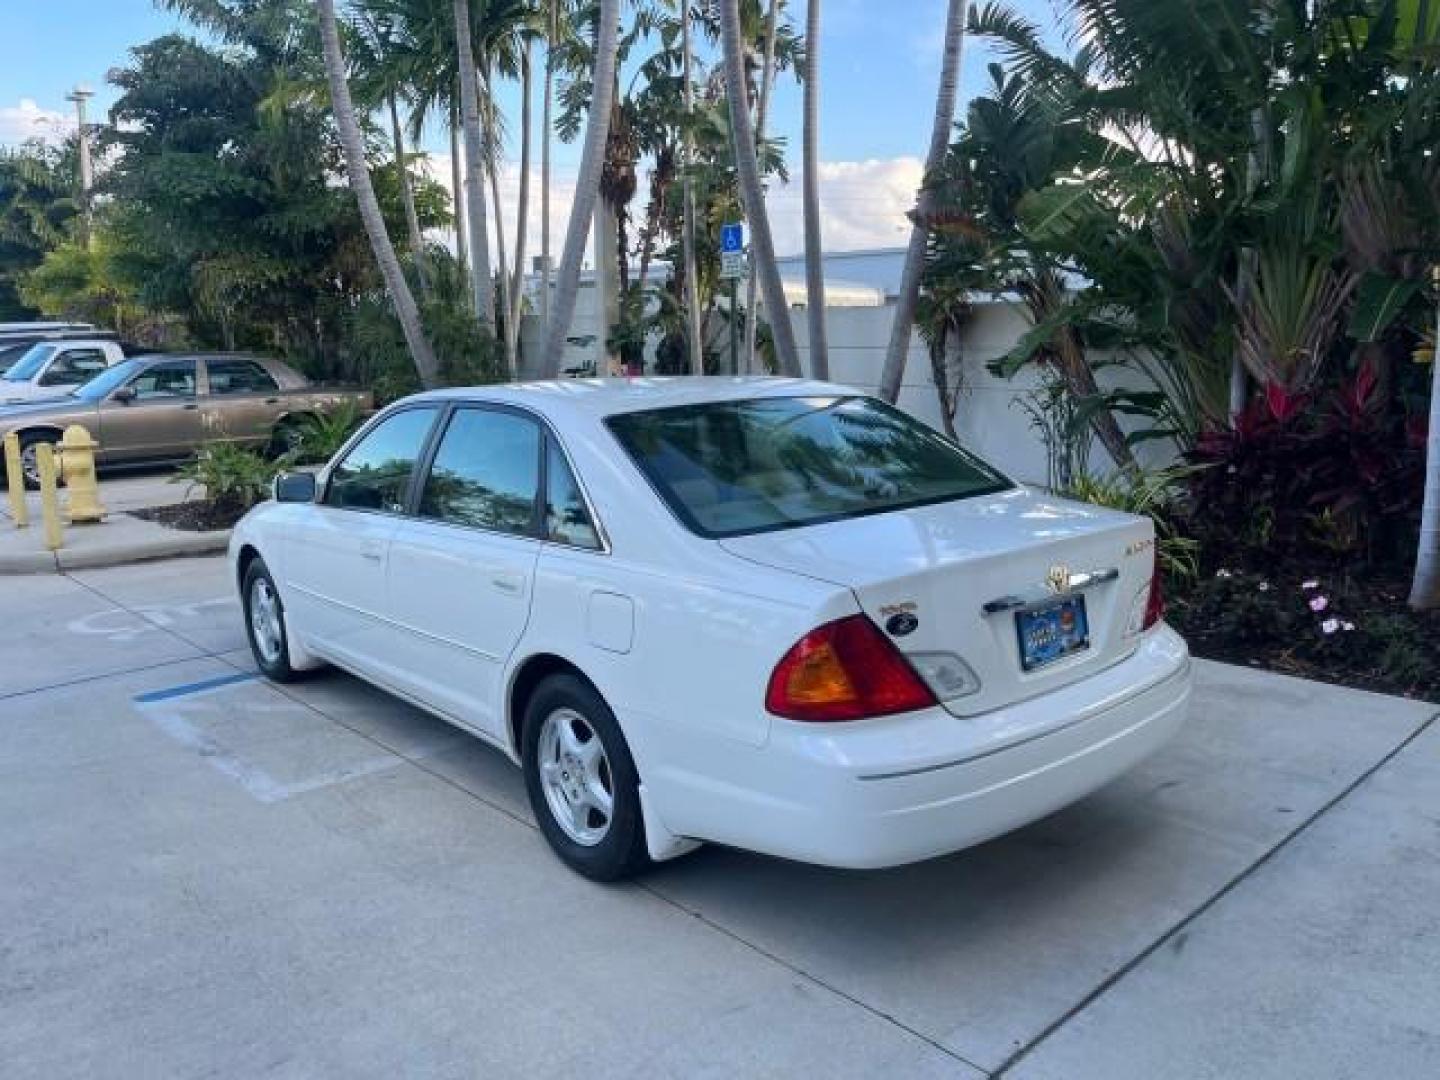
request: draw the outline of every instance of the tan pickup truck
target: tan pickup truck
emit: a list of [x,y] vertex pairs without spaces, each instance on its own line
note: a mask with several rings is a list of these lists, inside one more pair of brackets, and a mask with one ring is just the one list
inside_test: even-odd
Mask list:
[[363,413],[371,408],[372,396],[368,391],[314,386],[288,366],[273,360],[245,355],[172,355],[131,358],[110,367],[63,399],[0,407],[0,437],[12,431],[19,435],[26,483],[36,485],[35,450],[40,444],[57,442],[65,427],[76,423],[86,428],[98,443],[97,462],[102,468],[184,460],[203,444],[223,440],[258,448],[283,447],[309,416],[325,415],[352,401]]

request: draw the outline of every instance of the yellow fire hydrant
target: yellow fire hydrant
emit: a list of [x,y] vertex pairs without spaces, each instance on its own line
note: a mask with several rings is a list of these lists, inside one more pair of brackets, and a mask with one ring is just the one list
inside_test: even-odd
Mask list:
[[78,424],[67,427],[60,442],[61,473],[69,495],[67,519],[70,524],[88,524],[101,522],[106,512],[99,500],[97,475],[94,455],[99,446],[84,427]]

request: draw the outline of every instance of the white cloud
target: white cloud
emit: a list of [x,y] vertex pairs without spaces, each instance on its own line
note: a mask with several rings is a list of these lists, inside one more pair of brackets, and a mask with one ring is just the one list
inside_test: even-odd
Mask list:
[[38,138],[50,142],[59,142],[75,130],[75,122],[72,113],[41,107],[34,99],[22,98],[17,105],[0,106],[0,145],[14,145]]
[[[905,213],[912,208],[923,177],[923,162],[916,157],[821,163],[820,202],[825,249],[831,252],[902,246],[907,242],[910,225]],[[788,185],[773,184],[767,199],[777,254],[783,255],[803,252],[803,219],[800,176],[796,173]],[[552,258],[558,262],[568,220],[576,176],[573,170],[557,170],[553,178],[550,221]],[[499,183],[507,240],[513,260],[514,230],[518,209],[520,177],[519,166],[511,164],[503,169]],[[540,184],[538,167],[532,173],[528,219],[527,262],[540,251]],[[428,163],[431,176],[448,191],[451,185],[451,166],[448,154],[431,154]],[[636,220],[631,231],[638,229],[648,195],[648,179],[642,175],[633,209]],[[441,237],[453,246],[453,234]]]

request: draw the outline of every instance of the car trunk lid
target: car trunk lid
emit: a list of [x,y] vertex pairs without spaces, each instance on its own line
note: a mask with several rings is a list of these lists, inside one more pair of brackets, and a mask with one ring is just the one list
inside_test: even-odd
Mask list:
[[[720,542],[732,555],[850,588],[863,609],[913,661],[925,654],[951,653],[962,658],[980,682],[979,691],[942,701],[948,710],[960,716],[979,715],[1066,685],[1121,660],[1139,644],[1131,620],[1150,582],[1153,566],[1153,525],[1143,518],[1053,498],[1019,488],[1004,493],[799,528],[730,538]],[[1083,596],[1088,646],[1027,671],[1016,618],[1023,612],[1054,610],[1057,600]]]

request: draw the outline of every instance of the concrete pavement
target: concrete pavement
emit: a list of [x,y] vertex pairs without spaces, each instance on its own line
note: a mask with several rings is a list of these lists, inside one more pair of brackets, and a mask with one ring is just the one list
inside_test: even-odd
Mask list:
[[101,476],[101,500],[109,514],[104,522],[96,525],[65,527],[63,548],[53,553],[44,548],[38,493],[26,494],[31,525],[23,530],[15,527],[7,498],[0,497],[0,575],[42,573],[109,566],[180,556],[211,554],[225,550],[229,532],[186,532],[130,516],[134,510],[178,503],[204,495],[204,488],[193,489],[186,482],[172,482],[173,470],[166,469]]
[[282,690],[255,679],[221,560],[199,559],[0,582],[0,603],[12,632],[0,676],[0,1058],[6,1075],[447,1075],[904,1076],[1136,1077],[1434,1075],[1440,1070],[1440,757],[1434,707],[1201,663],[1194,723],[1177,744],[1124,780],[1048,820],[965,854],[900,871],[851,875],[707,848],[620,889],[593,886],[564,871],[536,834],[517,772],[498,753],[348,677],[333,673]]

